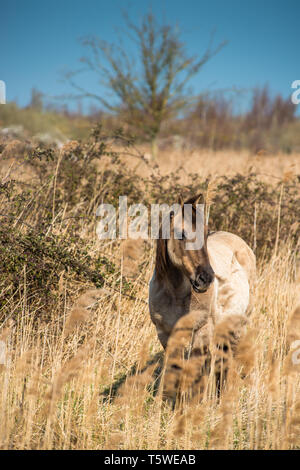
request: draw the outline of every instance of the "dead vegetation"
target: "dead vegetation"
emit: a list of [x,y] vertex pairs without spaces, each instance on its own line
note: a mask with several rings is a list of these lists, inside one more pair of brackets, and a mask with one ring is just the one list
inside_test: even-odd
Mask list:
[[[227,159],[211,152],[209,157],[192,155],[180,171],[169,162],[169,176],[158,168],[151,168],[137,152],[124,166],[125,154],[136,152],[129,146],[113,145],[96,130],[88,144],[71,144],[62,151],[45,148],[24,149],[16,158],[3,145],[0,157],[1,189],[0,266],[0,340],[5,346],[5,362],[1,365],[0,410],[0,448],[5,449],[280,449],[299,448],[300,398],[299,351],[299,280],[297,276],[299,225],[299,176],[297,172],[298,156],[291,154],[284,161],[277,156],[248,156],[257,162],[251,170],[238,154],[228,152]],[[190,379],[199,369],[200,356],[183,363],[182,396],[174,408],[164,396],[167,388],[172,389],[172,379],[164,367],[161,350],[149,315],[147,301],[149,278],[153,270],[154,247],[151,241],[141,242],[99,241],[95,233],[97,205],[101,202],[109,202],[117,206],[119,195],[127,194],[130,202],[171,202],[179,192],[186,195],[205,188],[216,176],[222,175],[215,184],[210,214],[211,229],[226,229],[242,236],[257,251],[258,271],[254,305],[247,332],[234,357],[228,354],[227,380],[219,394],[213,374],[223,351],[217,350],[212,358],[212,369],[202,376],[196,393],[189,394]],[[25,180],[13,169],[23,162],[33,177]],[[266,172],[277,177],[266,179],[259,176],[267,170],[266,158],[280,163]],[[145,165],[148,172],[136,177],[135,165]],[[223,325],[218,333],[225,341],[229,325]],[[13,168],[8,173],[5,164],[12,158]]]

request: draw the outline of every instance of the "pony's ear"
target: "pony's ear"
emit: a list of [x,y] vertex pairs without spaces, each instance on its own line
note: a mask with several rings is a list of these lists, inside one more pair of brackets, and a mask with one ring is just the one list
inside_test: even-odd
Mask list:
[[204,203],[204,198],[203,193],[199,193],[199,194],[193,196],[183,203],[186,204],[191,204],[195,207],[201,200],[201,203]]
[[181,193],[179,196],[179,201],[178,202],[181,206],[182,208],[184,204],[184,200]]

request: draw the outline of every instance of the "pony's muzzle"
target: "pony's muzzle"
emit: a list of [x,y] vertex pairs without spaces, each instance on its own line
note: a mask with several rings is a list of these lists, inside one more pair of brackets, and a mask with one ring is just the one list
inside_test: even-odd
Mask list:
[[203,268],[197,269],[196,275],[194,280],[190,280],[193,288],[196,293],[202,293],[206,291],[210,286],[214,280],[214,273],[213,269],[209,266],[205,268]]

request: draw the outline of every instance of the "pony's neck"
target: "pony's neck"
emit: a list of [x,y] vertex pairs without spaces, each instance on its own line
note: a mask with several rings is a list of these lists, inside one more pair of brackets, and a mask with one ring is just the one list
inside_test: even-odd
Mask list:
[[171,263],[168,267],[168,272],[167,281],[175,292],[176,292],[176,296],[181,296],[185,297],[189,294],[191,293],[191,285],[188,279],[185,275],[181,270]]
[[185,296],[191,293],[191,286],[189,281],[183,272],[176,266],[172,262],[168,254],[167,247],[165,241],[159,240],[158,241],[156,259],[156,270],[157,276],[161,282],[163,282],[168,289],[169,290],[174,292],[178,296]]

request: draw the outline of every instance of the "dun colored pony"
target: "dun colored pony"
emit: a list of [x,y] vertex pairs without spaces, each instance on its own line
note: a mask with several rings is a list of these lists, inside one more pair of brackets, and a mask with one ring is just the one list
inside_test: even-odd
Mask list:
[[[199,356],[207,353],[211,339],[218,330],[218,326],[226,323],[231,344],[217,345],[225,351],[229,349],[234,351],[244,329],[249,311],[251,290],[256,268],[255,255],[245,241],[236,235],[222,231],[209,233],[206,225],[202,226],[204,243],[199,250],[187,250],[183,229],[182,218],[177,214],[170,217],[170,239],[158,238],[157,243],[155,270],[150,282],[149,295],[149,306],[151,318],[156,327],[159,339],[164,349],[175,348],[178,354],[178,344],[184,344],[183,338],[189,337],[189,344],[185,351],[189,349],[189,357]],[[192,204],[192,229],[196,230],[196,213],[199,196],[195,196],[180,206],[184,211],[184,204]],[[166,372],[169,376],[182,373],[179,362],[174,361]],[[182,239],[175,238],[174,233],[182,232]],[[173,353],[173,359],[177,355]],[[175,383],[179,383],[176,378]]]

